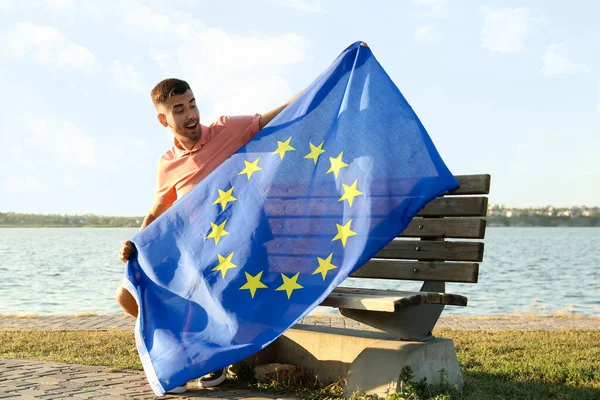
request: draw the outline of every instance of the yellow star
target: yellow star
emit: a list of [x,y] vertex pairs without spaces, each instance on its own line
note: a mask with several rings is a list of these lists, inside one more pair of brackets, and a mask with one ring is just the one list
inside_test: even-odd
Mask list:
[[342,183],[342,185],[344,192],[343,196],[337,201],[349,200],[348,201],[351,207],[354,199],[354,197],[364,194],[356,188],[357,183],[358,179],[357,178],[351,186],[346,185]]
[[288,151],[297,150],[291,146],[290,143],[292,137],[290,137],[284,142],[278,141],[278,145],[277,149],[272,153],[275,154],[279,154],[281,159],[283,159],[286,152]]
[[253,173],[263,169],[257,165],[260,158],[259,156],[256,160],[251,163],[245,160],[244,159],[245,164],[245,168],[237,175],[247,174],[248,179],[249,181]]
[[323,259],[319,257],[318,258],[319,267],[313,272],[313,275],[319,273],[323,274],[321,275],[324,281],[328,271],[331,270],[338,268],[338,267],[332,264],[331,261],[333,254],[332,252],[328,257],[327,259]]
[[342,161],[343,151],[342,151],[337,158],[330,157],[331,166],[329,170],[325,173],[328,174],[332,172],[334,173],[335,178],[337,178],[339,173],[340,169],[348,166],[349,165]]
[[310,153],[304,156],[304,158],[311,159],[313,159],[315,166],[317,162],[320,155],[326,151],[322,149],[324,142],[321,142],[321,143],[318,147],[309,142],[310,147],[311,149]]
[[251,296],[253,299],[257,289],[263,288],[267,288],[267,286],[260,281],[263,271],[261,271],[255,276],[250,275],[249,273],[245,272],[245,274],[247,281],[239,290],[243,290],[245,289],[250,290]]
[[217,225],[211,222],[211,226],[212,228],[211,232],[206,238],[206,239],[213,238],[215,242],[215,245],[217,245],[219,240],[221,237],[229,234],[224,228],[227,221],[226,219],[223,223],[217,226]]
[[227,257],[224,257],[219,254],[218,255],[219,263],[216,267],[211,270],[214,271],[221,271],[222,275],[222,278],[225,278],[226,274],[229,269],[235,268],[238,266],[231,262],[231,260],[235,252],[231,252]]
[[290,298],[293,291],[294,290],[304,288],[296,282],[299,275],[299,273],[298,273],[291,278],[289,278],[285,275],[282,272],[282,278],[284,283],[279,287],[275,290],[277,291],[281,291],[285,290],[289,299]]
[[347,224],[343,226],[339,224],[336,223],[336,225],[338,230],[338,234],[331,240],[333,241],[337,240],[341,240],[343,245],[343,247],[345,247],[347,239],[352,236],[357,235],[357,233],[351,230],[350,227],[352,220],[351,218],[347,223]]
[[234,188],[235,187],[233,187],[226,192],[225,192],[220,189],[218,189],[219,194],[219,198],[213,202],[213,206],[215,204],[221,204],[222,208],[222,211],[224,211],[228,203],[228,202],[232,202],[237,200],[236,198],[232,196],[232,192]]

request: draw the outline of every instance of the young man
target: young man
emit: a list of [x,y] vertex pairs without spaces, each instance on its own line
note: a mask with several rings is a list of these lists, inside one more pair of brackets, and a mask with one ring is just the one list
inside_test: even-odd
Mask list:
[[[158,114],[158,121],[165,127],[169,127],[174,135],[174,146],[161,156],[158,166],[158,181],[154,204],[141,225],[142,230],[168,209],[175,201],[183,196],[218,166],[232,155],[294,100],[298,94],[284,104],[264,114],[249,116],[220,117],[216,122],[206,126],[200,124],[200,116],[192,90],[186,81],[175,79],[165,79],[157,84],[151,92],[151,97]],[[126,313],[134,317],[138,315],[138,306],[132,295],[122,285],[117,288],[116,300]],[[220,384],[225,378],[226,370],[215,372],[200,379],[198,383],[202,386],[214,386]],[[126,262],[136,251],[130,241],[125,241],[120,251],[120,260]],[[186,391],[184,386],[178,392]]]

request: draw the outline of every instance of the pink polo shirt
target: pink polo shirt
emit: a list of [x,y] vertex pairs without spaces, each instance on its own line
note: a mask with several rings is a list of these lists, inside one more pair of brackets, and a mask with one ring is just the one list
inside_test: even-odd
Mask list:
[[174,138],[174,146],[160,157],[158,168],[158,178],[156,194],[156,201],[161,204],[171,204],[184,195],[222,163],[238,150],[259,131],[260,114],[250,116],[222,116],[214,123],[208,126],[201,125],[201,137],[192,150],[188,151],[182,148],[178,141]]

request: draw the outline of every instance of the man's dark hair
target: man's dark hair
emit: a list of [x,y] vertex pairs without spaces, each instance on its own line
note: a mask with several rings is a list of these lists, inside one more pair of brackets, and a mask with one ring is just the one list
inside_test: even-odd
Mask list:
[[152,101],[156,105],[163,103],[169,98],[174,95],[180,95],[184,94],[187,90],[191,90],[189,84],[185,81],[179,79],[173,78],[168,78],[170,79],[165,79],[160,82],[152,89],[151,94]]

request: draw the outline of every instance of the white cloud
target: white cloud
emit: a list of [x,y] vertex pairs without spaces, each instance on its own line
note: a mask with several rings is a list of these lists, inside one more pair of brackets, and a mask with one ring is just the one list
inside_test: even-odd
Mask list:
[[[157,63],[162,72],[161,77],[181,77],[190,83],[199,102],[203,102],[202,119],[207,123],[219,115],[244,113],[265,112],[287,101],[294,93],[302,88],[291,89],[284,76],[291,66],[310,61],[308,40],[300,35],[290,33],[277,36],[254,33],[250,35],[234,35],[217,28],[208,28],[199,21],[192,20],[188,17],[182,23],[186,28],[169,36],[164,34],[162,41],[155,41],[148,51],[148,57]],[[167,30],[174,26],[179,26],[179,17],[165,14],[157,15],[147,9],[144,18],[137,20],[138,27],[143,30],[148,28],[158,21],[161,28]]]
[[213,100],[213,109],[209,111],[208,117],[213,118],[221,114],[265,112],[288,100],[293,93],[289,85],[282,75],[290,65],[302,63],[309,59],[307,54],[308,42],[305,38],[294,34],[289,34],[278,37],[244,36],[230,35],[220,29],[209,29],[199,33],[195,39],[200,51],[190,55],[186,47],[179,48],[177,54],[184,76],[189,76],[191,82],[199,93],[201,98]]
[[561,44],[554,44],[547,47],[543,59],[542,73],[546,78],[572,74],[580,72],[589,72],[589,68],[583,64],[578,64],[569,59],[566,54],[566,46]]
[[34,149],[38,152],[44,155],[51,155],[53,161],[60,163],[79,165],[93,165],[96,161],[97,144],[95,140],[72,123],[53,119],[44,119],[35,117],[30,120],[26,131],[31,135],[24,137],[24,142],[30,150]]
[[[158,43],[173,40],[189,40],[194,31],[199,28],[194,23],[202,25],[199,21],[191,21],[191,17],[183,14],[176,13],[172,10],[156,11],[138,1],[129,1],[121,5],[118,14],[125,30],[130,34],[144,38],[145,41]],[[172,13],[175,18],[170,18],[168,12]],[[177,22],[171,20],[176,18]]]
[[15,0],[0,0],[0,10],[9,10],[13,8],[16,3]]
[[321,0],[271,0],[269,3],[291,8],[295,10],[307,13],[321,13],[325,12],[325,1]]
[[569,172],[569,175],[580,177],[590,177],[594,175],[599,175],[600,177],[600,169],[597,165],[593,165],[587,168],[585,167],[581,167],[571,168]]
[[32,191],[42,189],[45,187],[34,177],[29,175],[23,178],[13,177],[9,177],[3,180],[3,186],[12,191]]
[[449,13],[446,7],[450,0],[413,0],[417,5],[423,7],[423,11],[415,16],[419,18],[443,18],[448,17]]
[[68,8],[74,5],[74,0],[45,0],[45,3],[55,10],[63,10],[64,8]]
[[159,50],[155,48],[151,48],[149,51],[149,57],[156,62],[156,63],[161,64],[169,59],[171,56],[168,52]]
[[142,82],[141,74],[135,70],[134,66],[129,64],[121,64],[121,62],[115,59],[109,69],[114,78],[117,83],[125,88],[134,92],[142,92],[146,89]]
[[423,26],[416,29],[414,36],[415,40],[420,41],[437,42],[440,40],[440,36],[435,28],[430,26]]
[[[122,59],[109,65],[106,69],[116,82],[133,91],[147,90],[156,82],[165,77],[181,77],[192,84],[197,98],[203,102],[202,111],[204,121],[224,114],[264,112],[284,102],[303,87],[291,88],[286,78],[292,67],[310,60],[308,39],[293,33],[274,35],[253,30],[251,34],[231,34],[221,29],[208,27],[190,13],[184,13],[159,1],[149,3],[138,0],[129,0],[125,2],[113,2],[111,7],[104,7],[93,15],[94,19],[106,17],[107,24],[116,22],[114,29],[117,33],[129,36],[129,40],[139,40],[140,44],[133,56],[145,53],[148,60],[154,60],[159,70],[140,75],[138,64],[128,65]],[[19,45],[14,44],[11,53],[12,58],[33,57],[50,60],[55,51],[43,53],[45,48],[58,48],[57,43],[69,43],[61,32],[54,28],[37,26],[30,24],[18,29],[38,33],[35,40],[29,40]],[[323,1],[292,3],[309,11],[316,11],[327,3]],[[88,2],[74,2],[72,10],[75,14],[88,16],[85,6]],[[150,85],[145,87],[145,79],[151,79]]]
[[87,47],[77,44],[67,39],[60,30],[52,26],[37,25],[30,22],[20,22],[12,25],[10,29],[0,36],[0,44],[4,49],[5,56],[12,59],[22,59],[28,56],[40,61],[60,68],[87,69],[93,66],[95,62],[95,57]]
[[78,86],[73,84],[69,84],[69,88],[75,92],[82,96],[88,97],[91,96],[92,92],[88,89],[87,88]]
[[15,162],[18,163],[23,163],[25,154],[23,149],[21,146],[17,145],[13,145],[10,150],[11,153]]
[[72,189],[78,186],[79,185],[79,181],[70,174],[65,174],[62,178],[60,182],[62,185],[70,189]]
[[484,26],[482,30],[482,38],[483,46],[492,52],[503,53],[515,53],[519,52],[523,49],[525,39],[533,27],[543,22],[544,18],[541,12],[536,10],[521,8],[509,9],[511,8],[493,9],[484,6],[482,10],[484,14]]
[[[34,165],[46,174],[45,183],[49,186],[60,185],[71,188],[78,185],[83,174],[98,170],[100,165],[103,172],[121,169],[130,161],[131,157],[148,150],[137,141],[124,135],[119,138],[119,144],[115,144],[104,141],[97,140],[73,123],[56,118],[50,117],[43,118],[35,117],[26,122],[22,135],[13,145],[11,149],[13,157],[20,157],[23,164]],[[135,150],[127,158],[122,143],[128,143],[128,148]]]

